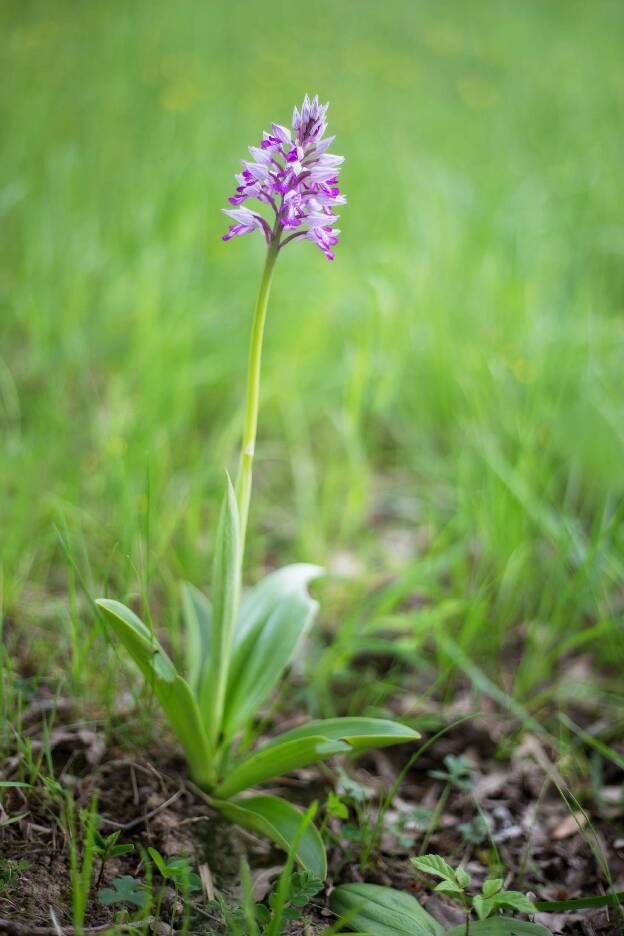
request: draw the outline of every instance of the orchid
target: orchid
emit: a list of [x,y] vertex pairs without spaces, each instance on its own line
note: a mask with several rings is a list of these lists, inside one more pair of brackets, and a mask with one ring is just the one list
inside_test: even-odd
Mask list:
[[[319,605],[308,595],[308,584],[323,571],[315,565],[295,564],[273,572],[243,595],[241,583],[258,419],[262,346],[272,274],[280,249],[299,236],[315,242],[330,260],[337,238],[333,208],[345,202],[337,187],[337,173],[343,158],[326,153],[333,139],[324,137],[327,106],[305,97],[301,111],[295,107],[292,130],[273,123],[271,134],[265,133],[260,147],[250,149],[255,162],[245,162],[236,195],[229,200],[237,207],[225,211],[234,222],[225,240],[260,229],[267,240],[267,254],[252,323],[241,453],[236,487],[227,479],[215,545],[211,599],[191,584],[182,585],[182,602],[186,631],[186,659],[182,674],[163,648],[152,629],[120,602],[103,598],[96,601],[110,627],[150,685],[184,749],[194,781],[206,791],[215,807],[233,822],[266,835],[287,851],[303,817],[298,809],[282,797],[262,794],[240,798],[239,794],[263,782],[336,755],[413,741],[419,735],[410,728],[390,720],[364,717],[334,718],[308,722],[248,751],[257,713],[275,688],[313,620]],[[297,861],[322,878],[326,870],[324,845],[316,826],[308,825],[297,844]],[[241,205],[250,198],[271,207],[275,216],[271,227],[263,216]]]
[[[338,242],[339,230],[333,226],[338,219],[334,209],[347,203],[338,186],[338,176],[344,157],[327,153],[335,137],[324,137],[327,126],[326,116],[329,104],[320,105],[316,95],[312,101],[306,94],[300,112],[295,106],[291,129],[273,122],[271,133],[264,131],[261,145],[248,147],[254,161],[242,160],[243,170],[237,177],[236,194],[228,199],[235,208],[222,210],[234,223],[223,237],[225,241],[257,230],[262,232],[269,246],[277,252],[288,243],[300,238],[313,241],[330,261],[334,259],[334,248]],[[273,211],[271,223],[260,213],[242,205],[251,198]]]

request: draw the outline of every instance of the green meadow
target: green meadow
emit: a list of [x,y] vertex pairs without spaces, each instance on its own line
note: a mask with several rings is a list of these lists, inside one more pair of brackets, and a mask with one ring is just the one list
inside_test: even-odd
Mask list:
[[[513,686],[523,695],[548,676],[558,658],[578,646],[611,663],[622,660],[624,351],[621,122],[624,75],[617,38],[623,21],[619,4],[455,3],[314,3],[304,25],[295,6],[168,4],[7,3],[3,8],[1,370],[3,453],[0,465],[4,613],[34,646],[61,662],[89,637],[91,610],[67,602],[68,570],[59,529],[86,579],[134,592],[171,590],[180,574],[203,584],[211,554],[210,527],[218,508],[223,468],[235,460],[250,314],[262,262],[260,238],[222,244],[225,219],[219,218],[240,160],[272,119],[288,123],[292,103],[308,90],[331,100],[331,127],[345,156],[342,244],[333,266],[309,246],[294,245],[281,262],[270,313],[264,366],[256,497],[252,517],[254,563],[270,563],[273,556],[330,563],[335,553],[353,552],[364,577],[389,565],[418,578],[433,603],[452,598],[460,603],[451,628],[465,649],[496,670],[506,645],[521,655]],[[393,556],[374,520],[381,514],[386,525],[415,534],[402,555]]]
[[[121,692],[141,690],[136,672],[109,638],[91,600],[105,593],[143,611],[174,654],[181,648],[179,581],[208,588],[225,467],[236,472],[251,316],[265,251],[258,235],[223,242],[225,208],[241,161],[273,121],[286,124],[306,91],[328,101],[333,151],[345,155],[340,241],[333,264],[310,244],[292,244],[279,259],[267,325],[245,583],[289,562],[318,562],[328,573],[313,589],[322,605],[318,624],[285,705],[313,716],[401,713],[408,721],[468,690],[474,712],[491,705],[532,729],[567,735],[578,701],[602,710],[608,751],[620,736],[624,650],[624,320],[623,7],[619,2],[371,0],[276,2],[7,0],[1,5],[0,344],[0,619],[3,623],[1,717],[15,729],[21,707],[40,690],[69,700],[77,713],[109,721]],[[14,751],[13,730],[3,733],[4,755]]]

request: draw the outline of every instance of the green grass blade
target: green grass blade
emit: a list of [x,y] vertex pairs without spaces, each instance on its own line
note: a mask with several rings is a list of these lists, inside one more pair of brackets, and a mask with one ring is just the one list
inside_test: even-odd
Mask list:
[[528,729],[539,737],[543,737],[548,734],[542,725],[515,699],[496,685],[466,654],[457,643],[447,634],[441,632],[436,635],[437,644],[453,662],[471,681],[477,690],[483,693],[511,713]]
[[613,907],[620,907],[624,902],[624,891],[619,891],[610,893],[610,894],[556,901],[534,901],[536,909],[541,912],[556,912],[612,906]]
[[562,723],[571,731],[577,735],[583,742],[595,750],[621,770],[624,770],[624,758],[614,749],[600,739],[595,737],[580,727],[574,722],[564,713],[560,713],[559,718]]

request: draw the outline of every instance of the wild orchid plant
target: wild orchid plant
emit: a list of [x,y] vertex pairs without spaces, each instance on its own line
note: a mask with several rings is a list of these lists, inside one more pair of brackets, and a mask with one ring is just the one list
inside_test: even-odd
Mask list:
[[[265,834],[287,850],[301,822],[302,814],[284,798],[266,794],[233,798],[258,784],[338,754],[409,742],[418,737],[416,732],[393,721],[361,717],[337,718],[313,721],[285,733],[249,752],[245,747],[254,717],[278,682],[314,617],[319,605],[307,594],[308,583],[323,571],[314,565],[295,564],[272,573],[241,597],[241,574],[251,494],[259,399],[262,344],[271,282],[277,257],[285,245],[299,239],[313,241],[331,261],[338,238],[335,208],[346,203],[336,181],[343,158],[327,152],[334,138],[325,138],[327,106],[306,96],[301,109],[294,109],[292,130],[274,123],[271,133],[264,133],[260,147],[249,147],[254,161],[244,161],[231,209],[223,210],[234,222],[223,240],[259,230],[266,240],[267,253],[252,325],[241,460],[235,489],[228,475],[216,540],[212,579],[212,603],[195,587],[185,583],[182,592],[186,637],[186,673],[182,677],[150,628],[122,603],[104,598],[97,601],[113,631],[151,686],[183,747],[195,782],[207,792],[215,806],[232,821]],[[310,824],[297,846],[298,861],[322,878],[327,864],[319,831]],[[261,211],[240,206],[251,198],[273,215],[269,222]]]

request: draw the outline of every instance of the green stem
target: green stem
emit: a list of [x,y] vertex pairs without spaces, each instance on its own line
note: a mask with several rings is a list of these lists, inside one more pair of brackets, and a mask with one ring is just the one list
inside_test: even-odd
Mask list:
[[437,829],[440,818],[451,791],[451,786],[448,782],[443,789],[440,797],[432,814],[427,831],[418,855],[422,855],[426,853],[432,837]]
[[241,563],[243,558],[252,484],[252,471],[256,440],[260,387],[261,362],[263,337],[272,278],[279,247],[281,229],[278,221],[274,230],[272,241],[268,249],[264,270],[256,303],[252,327],[249,354],[246,405],[240,466],[236,489],[240,523],[240,545]]

